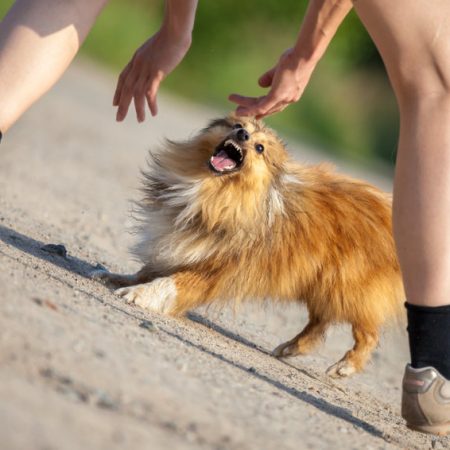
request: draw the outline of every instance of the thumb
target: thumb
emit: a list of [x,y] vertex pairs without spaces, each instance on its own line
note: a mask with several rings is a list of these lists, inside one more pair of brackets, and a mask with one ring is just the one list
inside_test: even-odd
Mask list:
[[266,72],[259,78],[258,82],[261,87],[267,87],[271,86],[276,67],[273,67],[273,68]]

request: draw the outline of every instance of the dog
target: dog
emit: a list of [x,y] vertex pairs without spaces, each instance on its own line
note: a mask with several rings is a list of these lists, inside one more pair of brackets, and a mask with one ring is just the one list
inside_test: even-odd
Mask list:
[[404,292],[392,234],[391,197],[371,185],[335,173],[331,167],[325,165],[307,166],[298,164],[291,159],[282,140],[260,121],[231,115],[212,122],[192,139],[184,142],[169,142],[157,152],[150,152],[148,169],[144,172],[143,197],[139,204],[139,240],[133,251],[143,262],[143,268],[131,276],[99,271],[94,276],[118,288],[115,292],[129,302],[159,313],[177,316],[202,305],[270,299],[280,303],[293,302],[306,304],[310,319],[303,330],[291,340],[278,346],[273,352],[278,358],[308,353],[322,341],[326,330],[332,324],[351,323],[355,346],[326,371],[331,377],[345,377],[363,369],[379,339],[380,327],[388,321],[398,317],[403,309]]

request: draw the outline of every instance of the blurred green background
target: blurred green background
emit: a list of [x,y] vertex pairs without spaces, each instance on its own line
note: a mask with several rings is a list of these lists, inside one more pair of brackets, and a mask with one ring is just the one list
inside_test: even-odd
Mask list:
[[[367,166],[394,165],[398,125],[398,113],[382,62],[374,46],[353,11],[346,19],[316,70],[300,102],[267,120],[269,124],[291,136]],[[261,95],[265,91],[257,86],[257,78],[276,63],[280,54],[294,42],[308,2],[295,0],[230,0],[226,1],[200,1],[191,49],[183,62],[165,81],[164,88],[193,101],[231,110],[235,106],[227,101],[227,95],[234,92],[246,95]],[[83,53],[109,66],[118,74],[140,44],[157,30],[161,21],[164,4],[163,0],[111,0],[103,12],[82,48]],[[5,12],[12,1],[8,0],[0,5],[0,14]]]

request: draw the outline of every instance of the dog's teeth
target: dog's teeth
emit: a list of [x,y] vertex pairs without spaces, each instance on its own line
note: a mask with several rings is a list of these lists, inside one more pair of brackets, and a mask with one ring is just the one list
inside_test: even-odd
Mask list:
[[242,149],[241,148],[238,144],[233,141],[234,140],[228,139],[230,140],[225,141],[224,145],[226,146],[227,145],[232,145],[237,151],[241,152]]
[[239,153],[240,161],[244,160],[243,159],[243,152],[241,147],[235,142],[231,139],[227,139],[224,143],[223,145],[226,146],[230,145]]

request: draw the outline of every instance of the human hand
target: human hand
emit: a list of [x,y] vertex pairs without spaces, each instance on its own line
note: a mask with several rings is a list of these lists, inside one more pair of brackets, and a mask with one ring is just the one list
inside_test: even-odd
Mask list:
[[134,100],[137,119],[141,123],[145,118],[145,99],[153,117],[157,114],[157,93],[161,82],[181,61],[189,49],[191,42],[190,36],[186,38],[175,37],[166,32],[163,28],[143,44],[135,53],[131,60],[122,71],[119,77],[112,105],[118,107],[116,120],[121,121],[126,117],[131,101]]
[[265,73],[259,78],[258,82],[261,87],[272,87],[267,95],[259,97],[248,97],[236,94],[230,94],[229,100],[239,105],[236,110],[236,115],[247,116],[253,116],[257,119],[279,112],[286,108],[289,104],[299,100],[310,78],[311,74],[316,64],[312,62],[301,61],[295,53],[293,49],[289,49],[281,55],[278,64]]

